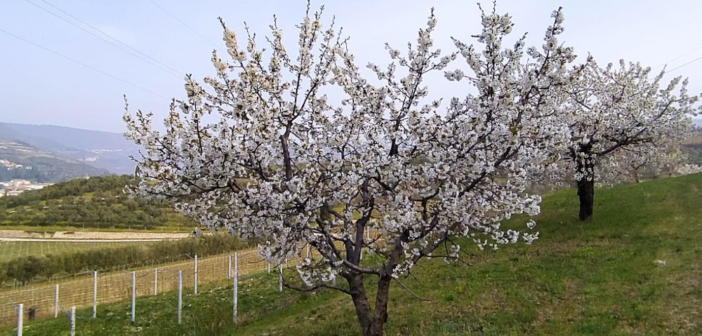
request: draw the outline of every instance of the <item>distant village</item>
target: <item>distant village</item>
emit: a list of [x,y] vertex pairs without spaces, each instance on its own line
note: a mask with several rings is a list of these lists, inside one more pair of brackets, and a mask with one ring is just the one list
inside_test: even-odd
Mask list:
[[24,168],[25,169],[30,170],[33,168],[30,166],[26,166],[26,167],[20,164],[14,163],[10,161],[6,160],[0,160],[0,166],[2,166],[6,168],[7,170],[11,170]]
[[20,194],[25,191],[30,190],[36,190],[41,189],[47,186],[52,185],[52,183],[38,183],[27,180],[19,179],[16,179],[8,181],[0,181],[0,197],[7,196],[15,196]]

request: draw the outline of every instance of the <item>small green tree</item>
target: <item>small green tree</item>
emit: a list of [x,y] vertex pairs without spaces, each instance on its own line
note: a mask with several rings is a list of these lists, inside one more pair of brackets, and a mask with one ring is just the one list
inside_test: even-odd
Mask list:
[[42,269],[42,261],[40,258],[33,256],[28,256],[28,257],[17,259],[13,262],[8,265],[6,275],[9,277],[13,278],[22,283],[23,286],[35,278],[41,273]]

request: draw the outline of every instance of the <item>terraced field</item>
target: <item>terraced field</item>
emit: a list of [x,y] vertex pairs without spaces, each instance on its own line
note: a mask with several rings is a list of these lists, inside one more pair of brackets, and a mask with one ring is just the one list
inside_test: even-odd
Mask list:
[[46,241],[0,241],[0,262],[8,261],[18,257],[29,256],[36,256],[52,254],[69,253],[92,249],[97,249],[107,247],[115,247],[133,244],[144,244],[141,242],[114,242],[74,241],[67,242],[63,241]]

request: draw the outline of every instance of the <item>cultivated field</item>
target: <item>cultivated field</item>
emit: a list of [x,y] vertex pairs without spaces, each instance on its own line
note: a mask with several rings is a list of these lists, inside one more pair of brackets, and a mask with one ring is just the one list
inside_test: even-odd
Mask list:
[[144,244],[141,242],[88,242],[73,241],[69,242],[44,240],[46,241],[0,241],[0,262],[8,261],[18,257],[68,253],[108,247],[115,247],[133,244]]

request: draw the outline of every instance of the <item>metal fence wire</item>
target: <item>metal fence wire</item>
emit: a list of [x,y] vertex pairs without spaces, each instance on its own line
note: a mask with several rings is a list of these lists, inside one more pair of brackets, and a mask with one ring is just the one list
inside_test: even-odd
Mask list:
[[[95,278],[92,272],[87,272],[92,276],[85,276],[76,279],[50,282],[25,288],[0,291],[0,324],[12,324],[17,318],[16,303],[23,303],[25,314],[32,308],[34,318],[57,317],[66,312],[65,307],[85,308],[97,305],[129,300],[132,293],[132,271],[135,275],[136,298],[177,290],[178,286],[178,270],[183,272],[183,288],[192,291],[195,285],[195,258],[185,261],[159,266],[155,268],[119,271],[100,274]],[[197,283],[202,284],[220,282],[231,279],[233,275],[230,259],[234,252],[226,254],[197,259]],[[240,277],[267,270],[268,266],[256,249],[238,250],[238,272]],[[298,261],[290,259],[289,264],[293,265]]]
[[[82,277],[70,280],[64,279],[31,286],[26,288],[0,291],[0,324],[9,324],[16,322],[18,326],[23,326],[23,321],[46,317],[63,318],[68,317],[71,325],[68,335],[74,335],[76,321],[96,317],[98,305],[123,301],[131,299],[131,316],[133,322],[138,297],[151,296],[161,293],[179,290],[179,282],[183,281],[181,293],[188,291],[196,292],[197,285],[232,280],[236,284],[238,279],[244,279],[259,272],[280,273],[278,291],[283,291],[282,273],[284,268],[294,267],[304,257],[316,258],[320,255],[306,246],[303,250],[301,257],[289,258],[281,265],[272,265],[262,258],[256,249],[248,249],[199,259],[195,256],[188,256],[189,260],[168,264],[163,264],[153,268],[143,268],[131,270],[124,269],[103,274],[93,271],[81,273]],[[235,285],[233,301],[234,311],[233,320],[237,320],[237,293]],[[92,310],[79,316],[75,314],[76,308],[85,308],[93,306]],[[180,307],[181,303],[179,294],[178,324],[180,322]]]

